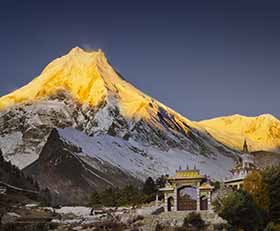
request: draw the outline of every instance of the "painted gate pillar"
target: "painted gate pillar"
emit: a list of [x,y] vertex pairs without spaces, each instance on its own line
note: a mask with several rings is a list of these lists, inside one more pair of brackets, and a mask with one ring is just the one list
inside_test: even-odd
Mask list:
[[208,210],[212,210],[211,201],[211,191],[209,191],[208,194],[208,199],[207,197],[208,203]]
[[158,207],[159,201],[159,197],[157,192],[156,197],[156,202],[155,203],[156,207]]
[[165,212],[168,212],[168,200],[167,195],[168,194],[164,193],[164,208]]
[[174,190],[174,211],[178,211],[178,203],[176,202],[178,202],[177,198],[178,194],[177,196],[178,192],[177,187],[175,187]]
[[198,187],[197,188],[197,211],[200,211],[200,191]]

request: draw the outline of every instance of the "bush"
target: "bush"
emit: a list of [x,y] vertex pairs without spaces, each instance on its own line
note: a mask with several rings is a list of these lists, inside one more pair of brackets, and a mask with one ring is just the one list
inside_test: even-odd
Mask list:
[[280,231],[280,224],[275,224],[272,222],[270,222],[265,229],[265,231]]
[[199,229],[203,229],[205,227],[205,223],[202,219],[199,213],[191,212],[184,220],[183,227],[189,227],[189,226]]
[[119,223],[112,221],[108,221],[104,222],[101,222],[95,225],[95,229],[93,230],[98,231],[121,231],[125,230],[126,227],[123,225]]
[[214,189],[217,190],[221,188],[221,183],[218,181],[214,181],[216,182],[213,182]]

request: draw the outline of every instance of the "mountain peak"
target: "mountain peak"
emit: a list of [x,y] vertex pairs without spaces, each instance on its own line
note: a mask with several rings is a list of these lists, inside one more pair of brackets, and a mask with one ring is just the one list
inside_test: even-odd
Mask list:
[[98,49],[97,51],[95,50],[88,50],[81,48],[78,46],[77,46],[73,48],[68,52],[69,53],[65,55],[67,56],[68,55],[87,55],[96,56],[100,55],[98,56],[104,56],[105,58],[105,55],[103,51],[101,50],[103,49]]
[[59,90],[65,90],[82,103],[86,103],[90,105],[96,105],[106,93],[106,89],[104,81],[107,77],[107,81],[114,81],[113,78],[117,78],[116,74],[112,74],[114,71],[107,61],[105,55],[101,50],[95,51],[86,51],[76,46],[75,48],[71,49],[69,53],[56,59],[46,66],[42,73],[27,85],[5,96],[0,98],[0,110],[4,108],[12,105],[41,99],[53,95]]
[[270,120],[274,120],[278,121],[278,120],[274,115],[267,113],[269,114],[264,114],[257,116],[260,118],[264,118]]
[[58,58],[57,58],[46,66],[42,73],[44,73],[54,68],[59,69],[57,68],[64,69],[64,73],[68,68],[70,73],[78,69],[82,70],[80,71],[86,70],[90,68],[91,69],[96,66],[101,66],[99,65],[107,66],[109,65],[107,61],[107,59],[104,52],[100,49],[96,50],[98,51],[93,50],[89,51],[90,50],[85,50],[79,47],[74,47],[65,55]]
[[7,95],[0,98],[0,110],[17,104],[26,103],[40,100],[54,95],[59,91],[63,90],[70,94],[78,101],[91,107],[102,104],[104,100],[118,108],[122,115],[131,118],[131,117],[146,118],[148,115],[149,106],[152,100],[151,98],[140,91],[128,82],[124,81],[108,62],[102,50],[94,51],[86,51],[78,47],[69,50],[69,53],[56,59],[46,66],[42,73],[27,85]]

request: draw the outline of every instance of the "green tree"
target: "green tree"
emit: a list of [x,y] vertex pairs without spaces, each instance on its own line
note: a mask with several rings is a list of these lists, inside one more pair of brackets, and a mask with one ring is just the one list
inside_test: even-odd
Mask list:
[[41,190],[39,194],[41,195],[39,195],[41,203],[44,206],[51,206],[52,204],[52,195],[49,189],[50,188],[46,188],[42,190]]
[[161,188],[165,187],[165,186],[167,179],[168,176],[166,175],[161,175],[160,177],[156,179],[156,185],[158,189]]
[[217,199],[214,203],[215,210],[220,216],[228,221],[230,225],[234,226],[238,229],[242,229],[248,231],[263,230],[264,223],[263,214],[261,210],[257,206],[252,197],[247,192],[243,191],[233,191],[235,192],[230,192],[226,194],[221,198]]
[[157,191],[157,187],[154,181],[151,177],[148,177],[143,186],[143,190],[142,190],[144,194],[146,197],[146,202],[150,202],[154,200],[155,198],[155,196],[158,190]]
[[101,204],[105,206],[118,206],[119,190],[120,189],[113,188],[115,189],[111,188],[107,188],[109,189],[105,189],[100,196],[101,200]]
[[270,220],[275,222],[279,222],[280,214],[280,166],[273,166],[275,167],[270,167],[264,170],[263,173],[263,178],[264,184],[268,185],[267,186],[269,201],[268,207],[269,209],[269,216]]
[[94,207],[97,207],[101,205],[101,199],[99,193],[95,191],[95,193],[94,191],[91,195],[90,201],[90,205]]
[[143,203],[143,196],[140,190],[136,187],[132,185],[127,185],[127,186],[123,188],[120,192],[119,204],[122,205],[132,205],[134,206]]
[[161,188],[165,187],[165,185],[167,181],[168,175],[161,175],[160,177],[156,179],[156,185],[159,198],[159,200],[162,200],[164,197],[164,193],[158,190]]
[[253,171],[244,179],[243,190],[247,191],[253,198],[257,205],[258,206],[266,211],[268,211],[269,207],[269,196],[267,183],[264,182],[264,177],[261,171]]

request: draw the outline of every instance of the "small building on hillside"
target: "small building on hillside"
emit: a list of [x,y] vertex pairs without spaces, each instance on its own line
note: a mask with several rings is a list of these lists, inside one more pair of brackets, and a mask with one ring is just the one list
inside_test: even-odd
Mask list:
[[188,169],[188,168],[184,170],[180,169],[176,171],[176,175],[172,177],[168,177],[165,187],[159,190],[164,193],[164,207],[165,211],[178,211],[195,210],[197,211],[202,210],[211,210],[211,193],[214,187],[209,184],[206,176],[200,174],[200,171],[195,168],[193,169]]
[[246,176],[251,172],[257,169],[254,162],[254,157],[250,154],[249,153],[247,144],[245,139],[245,141],[243,147],[243,153],[241,157],[241,161],[231,170],[231,175],[230,177],[225,179],[224,182],[225,187],[231,187],[235,189],[241,189],[243,185],[243,182]]

